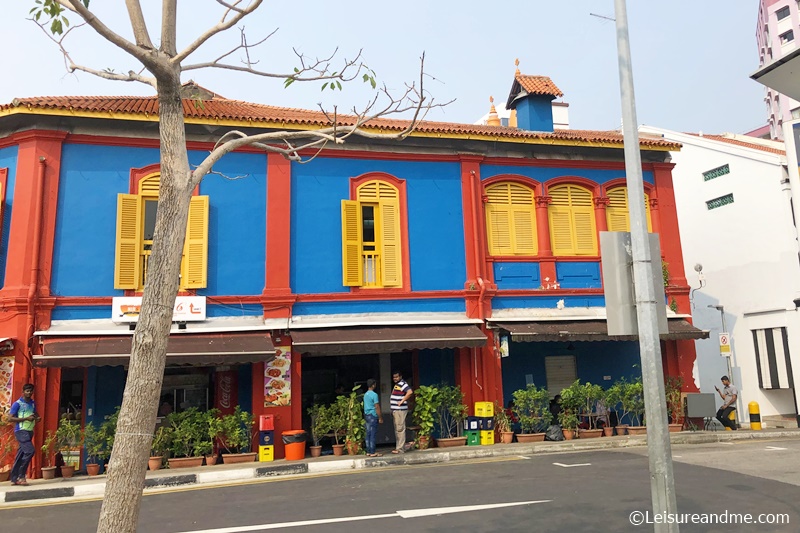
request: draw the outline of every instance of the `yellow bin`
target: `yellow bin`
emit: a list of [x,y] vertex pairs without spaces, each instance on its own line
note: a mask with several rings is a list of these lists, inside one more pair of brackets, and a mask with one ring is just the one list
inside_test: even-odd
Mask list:
[[492,418],[494,415],[494,404],[491,402],[475,402],[475,417],[481,417]]

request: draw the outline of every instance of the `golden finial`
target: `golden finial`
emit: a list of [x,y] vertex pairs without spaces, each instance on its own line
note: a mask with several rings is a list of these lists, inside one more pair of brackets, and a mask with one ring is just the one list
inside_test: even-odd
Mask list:
[[493,102],[494,102],[493,96],[490,96],[490,111],[487,120],[487,125],[494,126],[500,126],[501,122]]
[[516,70],[515,74],[518,75],[520,74],[519,65],[519,61],[518,57],[515,61]]

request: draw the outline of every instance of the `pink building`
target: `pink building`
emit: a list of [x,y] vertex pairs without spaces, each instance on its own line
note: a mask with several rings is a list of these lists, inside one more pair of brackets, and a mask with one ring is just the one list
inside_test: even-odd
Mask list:
[[[772,63],[793,51],[797,48],[797,41],[800,37],[800,0],[760,0],[756,36],[759,58],[759,67]],[[782,125],[784,121],[800,118],[800,102],[790,98],[767,87],[765,97],[768,118],[767,125],[764,129],[764,136],[776,140],[783,140]],[[760,129],[750,133],[755,134],[760,133]]]

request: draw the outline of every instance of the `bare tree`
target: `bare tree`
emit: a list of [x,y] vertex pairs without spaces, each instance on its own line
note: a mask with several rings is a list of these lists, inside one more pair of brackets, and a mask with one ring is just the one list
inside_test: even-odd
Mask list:
[[[155,46],[140,0],[124,0],[133,42],[110,28],[89,7],[89,0],[36,0],[31,17],[59,47],[69,71],[88,73],[105,79],[148,84],[156,90],[159,104],[161,186],[155,231],[139,320],[133,338],[129,368],[98,528],[100,532],[132,532],[136,530],[149,449],[155,425],[173,309],[178,288],[181,257],[192,190],[225,154],[247,145],[282,154],[293,161],[303,161],[300,151],[310,148],[322,149],[327,143],[342,143],[352,136],[391,138],[401,139],[410,134],[428,111],[443,104],[435,104],[423,91],[424,54],[418,80],[408,85],[397,95],[376,86],[374,72],[363,63],[360,52],[354,60],[343,60],[337,71],[332,68],[333,55],[322,59],[310,59],[295,51],[299,65],[290,73],[276,73],[263,70],[251,56],[254,47],[264,42],[271,34],[251,44],[242,28],[240,44],[209,61],[193,63],[189,60],[211,38],[234,27],[261,6],[263,0],[215,0],[221,11],[220,20],[180,50],[177,41],[177,0],[162,0],[160,36]],[[191,169],[188,160],[182,103],[181,72],[210,68],[236,71],[282,80],[286,86],[296,81],[319,81],[324,89],[342,90],[342,83],[357,79],[371,84],[376,96],[363,108],[345,117],[323,111],[330,122],[329,127],[306,131],[272,131],[256,134],[234,131],[225,134],[201,164]],[[109,43],[121,49],[138,62],[138,69],[125,72],[94,68],[76,63],[64,40],[77,26],[71,26],[67,16],[79,18],[80,26],[88,26]],[[382,135],[363,127],[382,116],[405,112],[413,115],[404,131]],[[236,54],[241,58],[239,63],[230,61]]]

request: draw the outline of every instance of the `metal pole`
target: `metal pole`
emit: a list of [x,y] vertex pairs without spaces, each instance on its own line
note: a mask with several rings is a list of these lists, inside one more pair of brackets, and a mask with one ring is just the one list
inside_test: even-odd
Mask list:
[[[636,304],[648,439],[647,437],[652,502],[654,515],[661,515],[665,522],[668,515],[676,516],[677,508],[668,426],[657,311],[657,305],[664,305],[663,295],[657,295],[655,290],[652,261],[647,232],[643,182],[636,113],[626,6],[626,0],[615,0],[616,25],[622,107],[626,179],[628,190],[635,300]],[[678,532],[680,527],[676,523],[661,523],[655,519],[654,531],[658,533]]]

